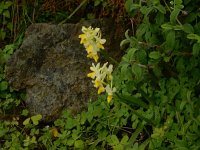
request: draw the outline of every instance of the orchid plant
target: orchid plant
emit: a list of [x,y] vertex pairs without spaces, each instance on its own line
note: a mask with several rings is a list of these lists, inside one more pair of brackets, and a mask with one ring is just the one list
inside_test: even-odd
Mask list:
[[88,27],[83,26],[82,29],[83,34],[80,34],[79,37],[81,39],[80,43],[83,44],[87,52],[87,57],[93,59],[97,64],[92,63],[92,65],[90,68],[91,72],[86,75],[91,78],[92,78],[92,82],[94,85],[94,87],[98,89],[98,94],[105,92],[108,94],[107,99],[108,103],[110,103],[113,98],[114,91],[115,93],[117,88],[113,87],[113,78],[112,76],[113,66],[112,64],[108,65],[108,62],[104,63],[102,67],[101,68],[101,64],[98,61],[99,58],[98,53],[100,50],[104,50],[104,46],[103,45],[106,41],[106,40],[101,38],[101,35],[100,28],[95,28],[94,30],[91,26],[87,28]]

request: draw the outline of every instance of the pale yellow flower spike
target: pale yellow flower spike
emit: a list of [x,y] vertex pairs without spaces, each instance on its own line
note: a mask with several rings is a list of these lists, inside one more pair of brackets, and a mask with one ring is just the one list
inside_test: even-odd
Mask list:
[[[92,63],[92,67],[90,67],[91,72],[87,74],[87,77],[89,77],[93,79],[92,82],[94,85],[98,90],[98,94],[100,94],[106,91],[107,95],[108,93],[107,100],[109,104],[111,102],[113,97],[113,93],[116,92],[116,88],[114,87],[112,87],[112,82],[113,76],[112,78],[113,65],[109,65],[107,68],[107,64],[109,63],[105,63],[101,68],[99,62],[95,67],[94,63]],[[79,36],[80,40],[81,38],[80,43],[83,44],[86,49],[87,53],[87,57],[95,60],[95,62],[98,62],[99,57],[98,55],[98,51],[99,53],[100,49],[104,49],[104,48],[103,44],[107,41],[105,39],[101,39],[101,35],[100,28],[95,28],[94,30],[91,26],[89,27],[88,28],[83,26],[82,29],[83,34],[80,34]]]
[[95,28],[94,30],[91,26],[87,28],[83,26],[82,29],[83,34],[79,35],[80,40],[81,39],[80,43],[84,45],[88,54],[87,57],[95,60],[95,62],[97,62],[99,58],[98,54],[97,53],[98,51],[99,53],[100,49],[104,49],[104,48],[103,44],[107,41],[105,39],[101,39],[101,37],[100,28]]

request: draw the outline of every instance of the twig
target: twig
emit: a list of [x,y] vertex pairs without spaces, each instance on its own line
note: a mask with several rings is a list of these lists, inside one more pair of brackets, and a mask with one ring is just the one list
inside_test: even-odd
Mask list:
[[85,1],[82,1],[80,5],[71,13],[68,17],[59,23],[59,25],[64,23],[69,19],[82,7],[87,1],[88,0],[83,0]]

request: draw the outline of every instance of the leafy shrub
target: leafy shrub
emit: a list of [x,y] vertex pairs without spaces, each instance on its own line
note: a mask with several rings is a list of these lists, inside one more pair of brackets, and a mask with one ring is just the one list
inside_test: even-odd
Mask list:
[[11,12],[10,8],[13,4],[12,1],[6,1],[4,0],[0,2],[0,13],[1,17],[0,18],[1,18],[0,25],[1,29],[0,30],[0,40],[4,40],[7,35],[5,35],[9,32],[7,31],[12,31],[13,27],[11,19]]
[[198,74],[200,73],[199,52],[199,35],[198,21],[199,15],[196,8],[198,2],[187,0],[175,0],[170,2],[155,0],[157,1],[143,1],[135,5],[132,0],[126,0],[126,9],[131,17],[136,17],[140,16],[141,22],[138,26],[134,36],[129,36],[127,31],[125,40],[121,42],[121,45],[129,44],[129,48],[126,50],[127,54],[123,57],[116,73],[115,80],[117,84],[116,87],[119,91],[118,99],[126,103],[131,106],[135,113],[140,119],[145,121],[144,127],[151,127],[148,131],[149,135],[148,141],[149,141],[148,149],[159,149],[163,148],[178,149],[200,149],[199,141],[200,137],[199,133],[200,119],[200,114],[198,108],[200,104],[199,101],[199,79]]

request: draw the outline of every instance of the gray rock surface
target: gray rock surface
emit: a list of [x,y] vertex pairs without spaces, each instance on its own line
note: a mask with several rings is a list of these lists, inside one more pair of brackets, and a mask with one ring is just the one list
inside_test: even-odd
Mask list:
[[88,102],[91,98],[95,99],[96,93],[96,89],[94,89],[90,79],[86,76],[89,71],[91,61],[86,58],[86,52],[84,48],[80,43],[78,36],[81,32],[81,28],[83,25],[87,26],[91,25],[94,27],[100,27],[102,30],[104,38],[109,39],[106,46],[108,50],[110,48],[119,49],[119,41],[115,45],[110,44],[117,40],[121,40],[123,36],[116,36],[116,28],[114,28],[113,21],[109,20],[99,20],[87,21],[76,24],[70,24],[56,25],[44,23],[33,24],[29,26],[26,32],[24,41],[19,49],[17,49],[7,64],[6,77],[13,89],[18,90],[25,89],[27,94],[25,102],[30,111],[31,115],[40,114],[43,116],[43,121],[52,121],[58,117],[63,108],[71,109],[75,114],[86,108]]

